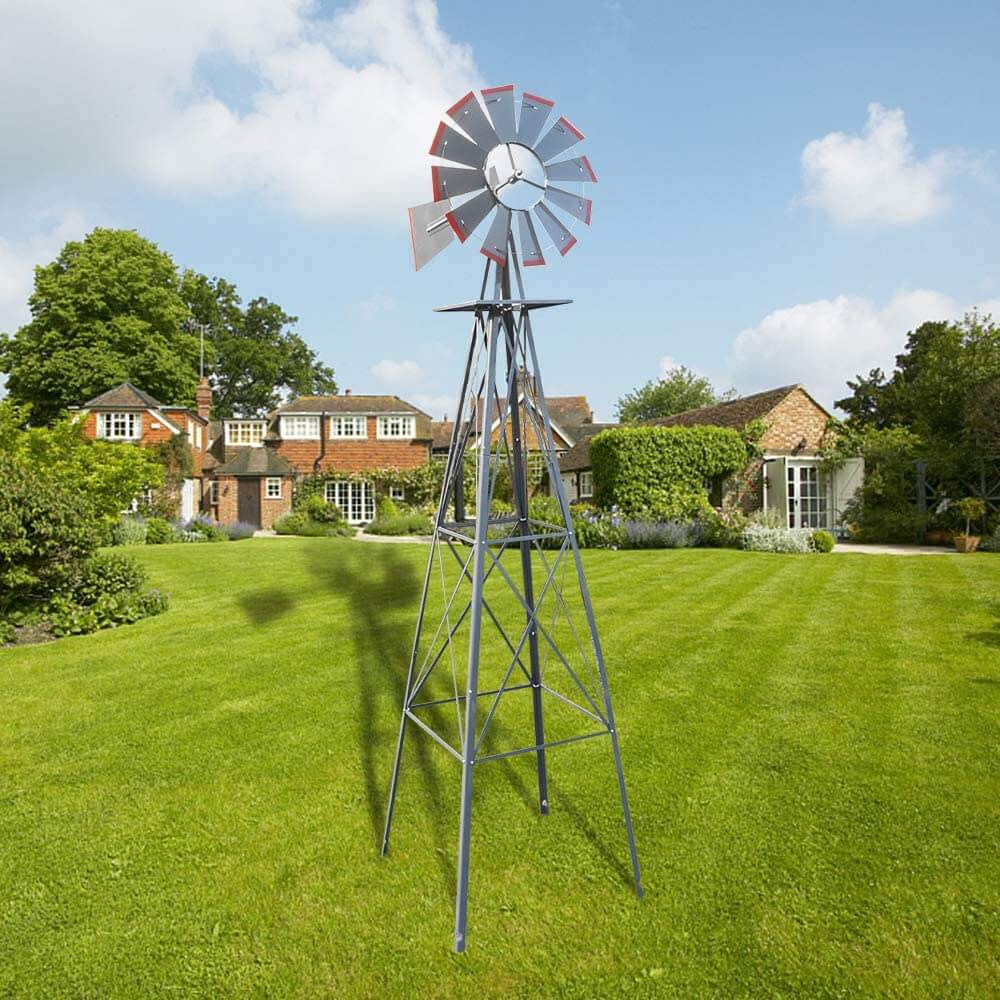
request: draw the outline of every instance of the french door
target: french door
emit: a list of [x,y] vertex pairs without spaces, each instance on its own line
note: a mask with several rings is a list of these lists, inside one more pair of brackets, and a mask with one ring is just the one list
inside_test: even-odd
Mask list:
[[827,492],[825,478],[815,464],[794,464],[789,462],[787,466],[787,504],[788,524],[789,528],[828,528],[828,513]]
[[362,482],[339,481],[337,482],[328,482],[325,489],[327,501],[335,503],[340,509],[350,524],[361,524],[369,522],[374,519],[374,493],[370,483]]

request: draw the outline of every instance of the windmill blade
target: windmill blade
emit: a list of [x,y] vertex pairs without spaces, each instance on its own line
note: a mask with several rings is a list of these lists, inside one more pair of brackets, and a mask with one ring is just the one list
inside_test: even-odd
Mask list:
[[524,92],[522,96],[522,102],[517,135],[517,140],[525,145],[533,146],[550,114],[551,110],[554,106],[554,102],[536,95]]
[[560,208],[589,225],[591,221],[592,200],[582,197],[561,189],[550,186],[546,188],[545,199],[552,202]]
[[507,207],[500,205],[492,222],[481,250],[483,254],[500,266],[505,266],[507,262],[507,253],[510,230],[510,211]]
[[502,87],[490,88],[481,91],[485,105],[492,121],[496,134],[501,142],[508,142],[516,139],[516,130],[514,100],[514,85],[507,85]]
[[543,203],[539,203],[534,208],[535,213],[559,252],[563,257],[578,242],[573,235]]
[[586,155],[572,159],[550,164],[545,168],[548,181],[576,181],[592,183],[597,183],[597,178]]
[[446,216],[451,208],[451,199],[444,199],[409,208],[408,212],[415,269],[419,270],[430,260],[439,253],[452,241],[454,234]]
[[562,116],[554,123],[552,127],[535,147],[534,151],[541,161],[545,163],[584,139],[584,135],[570,123],[568,119]]
[[465,132],[478,145],[487,152],[498,144],[499,140],[493,126],[488,119],[474,93],[471,91],[446,112]]
[[518,212],[518,229],[521,260],[524,266],[543,266],[545,262],[529,211]]
[[496,201],[491,191],[485,190],[459,207],[448,212],[446,216],[455,234],[463,244],[496,205]]
[[432,187],[435,200],[439,200],[456,197],[478,191],[485,186],[482,172],[478,170],[473,170],[457,167],[432,166]]
[[441,121],[436,133],[429,152],[435,156],[471,167],[481,169],[487,152]]

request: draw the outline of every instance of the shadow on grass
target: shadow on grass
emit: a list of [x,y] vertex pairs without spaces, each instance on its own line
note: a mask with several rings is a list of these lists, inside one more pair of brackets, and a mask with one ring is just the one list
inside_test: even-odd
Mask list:
[[[402,707],[421,582],[412,560],[391,546],[380,546],[377,555],[364,546],[337,546],[335,553],[318,546],[310,550],[312,573],[323,586],[349,602],[352,649],[342,651],[353,659],[357,690],[358,742],[365,795],[375,850],[381,847],[392,762],[399,717]],[[457,829],[453,829],[455,817],[446,817],[433,755],[444,754],[409,726],[399,782],[404,785],[415,764],[422,781],[432,826],[438,860],[449,892],[452,888],[457,874],[451,856]],[[392,835],[398,838],[398,809]],[[389,727],[378,724],[389,717],[392,721]]]
[[249,623],[255,625],[266,625],[292,610],[296,603],[289,591],[276,588],[270,588],[242,596],[239,603]]

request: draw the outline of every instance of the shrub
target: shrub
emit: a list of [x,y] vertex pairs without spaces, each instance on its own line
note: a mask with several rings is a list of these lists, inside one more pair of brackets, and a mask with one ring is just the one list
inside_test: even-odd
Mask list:
[[376,513],[376,520],[387,520],[399,517],[400,511],[395,502],[389,496],[383,496],[378,501]]
[[15,638],[15,628],[13,623],[0,618],[0,646],[6,645],[12,643]]
[[176,541],[176,535],[174,529],[170,523],[162,518],[156,517],[152,517],[146,520],[146,544],[154,545],[170,543]]
[[756,526],[751,526],[744,529],[741,536],[742,548],[751,551],[781,553],[807,553],[812,551],[812,533],[810,529],[771,528]]
[[992,533],[983,537],[979,547],[981,551],[992,552],[1000,552],[1000,522]]
[[284,515],[274,522],[273,528],[278,535],[297,535],[315,537],[350,536],[354,534],[354,530],[346,522],[328,523],[317,522],[309,518],[303,510],[297,510]]
[[700,536],[700,529],[696,522],[687,523],[674,521],[660,522],[630,520],[624,522],[624,537],[622,548],[682,548],[697,546]]
[[101,535],[100,521],[74,488],[49,476],[40,475],[36,469],[7,459],[0,459],[0,615],[29,601],[43,600],[63,587],[81,561],[90,556],[97,546]]
[[160,613],[168,608],[168,597],[157,590],[143,592],[135,591],[101,594],[92,605],[79,604],[62,595],[57,595],[45,609],[44,618],[52,635],[58,637],[74,634],[84,634],[108,627],[132,623],[146,617]]
[[336,504],[326,501],[322,495],[314,493],[306,497],[298,509],[304,512],[311,520],[326,523],[336,523],[343,520],[343,513]]
[[[578,546],[582,548],[621,548],[624,538],[624,529],[621,518],[615,513],[599,511],[589,505],[580,505],[572,509],[574,530]],[[561,543],[553,539],[551,543],[543,542],[543,546],[556,547]]]
[[147,524],[145,520],[135,515],[123,515],[112,529],[112,544],[116,546],[145,545],[147,537]]
[[739,433],[732,429],[709,426],[691,427],[624,427],[608,429],[595,436],[590,444],[595,486],[595,503],[606,509],[617,507],[623,515],[631,517],[651,517],[656,520],[689,520],[708,508],[704,480],[731,474],[744,466],[748,459],[748,446]]
[[68,579],[64,594],[75,603],[85,605],[95,604],[101,597],[132,593],[141,590],[148,580],[145,569],[125,555],[117,553],[107,553],[92,556],[75,567],[73,575]]
[[221,524],[221,529],[227,536],[232,541],[240,540],[252,537],[257,529],[254,525],[246,522],[237,521],[227,524]]
[[402,514],[386,518],[380,517],[365,528],[365,533],[384,536],[421,535],[428,535],[432,533],[432,523],[430,518],[422,513],[414,513]]
[[820,553],[828,553],[832,551],[835,545],[835,538],[830,532],[821,529],[813,531],[812,536],[812,542],[814,550]]
[[230,540],[228,534],[210,518],[205,515],[198,515],[181,524],[180,528],[183,532],[196,533],[204,536],[207,541],[214,542],[222,542]]
[[742,547],[742,534],[749,522],[748,518],[739,507],[724,506],[723,510],[708,509],[698,516],[700,532],[699,543],[707,547],[738,548]]
[[177,530],[176,537],[179,542],[186,543],[207,543],[210,539],[204,534],[197,531],[189,531],[181,528]]
[[971,532],[972,521],[981,521],[986,516],[987,506],[982,499],[975,497],[967,497],[957,501],[954,506],[957,514],[964,522],[964,534],[968,536]]
[[787,517],[783,511],[773,507],[766,510],[761,509],[750,512],[747,516],[746,521],[746,526],[756,526],[772,528],[787,528]]

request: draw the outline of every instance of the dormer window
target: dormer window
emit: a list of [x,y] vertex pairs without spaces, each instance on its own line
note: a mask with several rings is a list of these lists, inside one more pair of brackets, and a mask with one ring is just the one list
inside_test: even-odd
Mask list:
[[320,439],[320,416],[296,415],[282,415],[280,423],[281,437],[286,440],[301,440]]
[[363,439],[367,438],[367,418],[363,416],[335,416],[330,418],[330,439]]
[[411,415],[387,415],[378,417],[378,438],[383,439],[413,439],[415,432],[415,418]]
[[97,414],[97,436],[104,439],[115,440],[136,440],[141,438],[141,414],[133,412],[111,412]]
[[262,446],[264,437],[266,424],[264,420],[252,420],[242,421],[225,421],[225,444],[233,446]]

